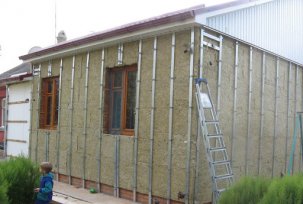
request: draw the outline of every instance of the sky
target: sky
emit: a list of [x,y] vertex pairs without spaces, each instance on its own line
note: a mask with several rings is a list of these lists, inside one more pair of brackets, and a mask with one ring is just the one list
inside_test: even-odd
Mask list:
[[55,44],[55,36],[59,31],[64,30],[68,40],[111,28],[136,21],[174,11],[202,4],[209,6],[226,2],[232,0],[0,0],[0,73],[12,68],[23,62],[19,60],[19,56],[29,53],[29,49],[35,46],[46,47]]

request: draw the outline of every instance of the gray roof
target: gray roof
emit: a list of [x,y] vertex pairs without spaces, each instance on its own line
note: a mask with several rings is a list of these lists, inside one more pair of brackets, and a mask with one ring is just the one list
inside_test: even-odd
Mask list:
[[30,73],[31,71],[31,63],[25,62],[1,74],[0,75],[0,80],[6,79],[12,77],[10,76],[18,74],[23,73]]

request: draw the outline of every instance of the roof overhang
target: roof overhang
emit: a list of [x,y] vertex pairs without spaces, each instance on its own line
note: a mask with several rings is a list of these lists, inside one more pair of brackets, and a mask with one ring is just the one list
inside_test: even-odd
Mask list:
[[7,78],[0,80],[0,86],[1,86],[14,83],[21,83],[19,82],[24,81],[31,80],[33,75],[31,74],[33,73],[28,73],[14,77]]
[[85,52],[99,49],[120,43],[124,43],[147,38],[155,36],[159,36],[167,33],[176,32],[182,30],[188,29],[199,24],[194,23],[194,19],[189,19],[181,23],[183,24],[177,23],[173,23],[155,28],[150,28],[134,32],[131,32],[118,35],[109,36],[102,39],[86,43],[81,44],[73,43],[65,48],[61,48],[55,47],[53,49],[45,50],[41,50],[44,52],[40,52],[32,53],[29,57],[28,55],[22,56],[19,58],[25,60],[25,62],[38,63],[43,61],[48,60],[54,59],[59,57],[62,58],[62,57],[74,55]]
[[36,52],[25,55],[19,57],[21,60],[33,62],[34,63],[38,61],[48,59],[55,58],[59,56],[69,55],[102,47],[107,46],[112,43],[117,42],[127,41],[140,38],[143,38],[170,31],[179,30],[186,27],[192,26],[195,22],[195,17],[194,10],[198,8],[204,7],[204,5],[200,5],[200,6],[172,13],[167,14],[153,18],[129,24],[116,28],[102,32],[96,33],[76,39],[57,44],[53,46],[45,48]]
[[205,25],[206,19],[208,17],[225,13],[269,2],[274,0],[240,0],[214,6],[208,7],[202,5],[170,13],[129,24],[109,30],[92,34],[76,39],[60,43],[43,49],[26,55],[18,57],[26,62],[37,63],[46,60],[50,60],[55,58],[62,57],[96,49],[109,46],[115,44],[142,39],[153,36],[158,36],[167,33],[169,33],[192,27],[198,25]]

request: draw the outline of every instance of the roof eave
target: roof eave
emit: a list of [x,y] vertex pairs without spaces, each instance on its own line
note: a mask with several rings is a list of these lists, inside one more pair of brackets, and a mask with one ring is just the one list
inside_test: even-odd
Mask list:
[[173,15],[160,18],[124,27],[123,27],[98,34],[74,40],[48,48],[32,53],[25,55],[19,57],[19,59],[26,61],[32,61],[32,59],[45,55],[69,49],[76,49],[80,46],[89,44],[93,44],[99,41],[103,41],[107,39],[120,36],[145,30],[150,30],[150,28],[154,28],[155,30],[159,27],[171,24],[182,23],[192,20],[194,23],[195,15],[194,11],[189,11],[180,13]]

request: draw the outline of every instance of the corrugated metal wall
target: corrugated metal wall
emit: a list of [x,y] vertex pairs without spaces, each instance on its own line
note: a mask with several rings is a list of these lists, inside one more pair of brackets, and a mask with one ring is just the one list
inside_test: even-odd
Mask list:
[[207,18],[206,21],[207,25],[211,27],[256,45],[303,64],[303,0],[276,0],[271,2],[256,6],[228,13]]

